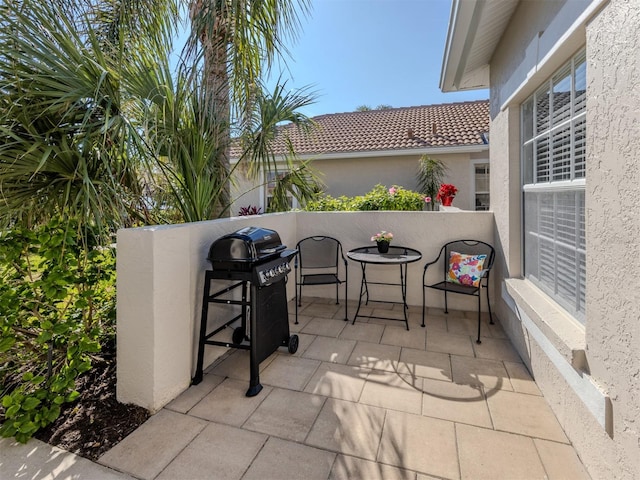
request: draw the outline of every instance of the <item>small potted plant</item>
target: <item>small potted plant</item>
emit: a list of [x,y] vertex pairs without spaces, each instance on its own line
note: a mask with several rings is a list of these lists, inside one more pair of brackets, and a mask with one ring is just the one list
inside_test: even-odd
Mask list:
[[454,198],[458,191],[458,190],[454,185],[450,184],[442,184],[439,189],[438,193],[436,197],[436,200],[441,202],[443,206],[451,206],[453,198]]
[[378,251],[381,253],[387,253],[390,244],[393,238],[393,233],[382,230],[384,231],[377,233],[371,237],[371,241],[375,241],[377,245]]

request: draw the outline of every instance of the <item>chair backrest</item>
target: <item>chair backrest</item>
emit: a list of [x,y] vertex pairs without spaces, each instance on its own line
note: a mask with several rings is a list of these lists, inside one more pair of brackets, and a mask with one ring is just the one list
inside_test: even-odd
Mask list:
[[487,277],[494,261],[495,255],[494,249],[490,244],[477,240],[457,240],[448,243],[443,246],[440,253],[443,257],[443,271],[446,279],[449,268],[449,264],[450,252],[456,252],[469,255],[487,255],[487,259],[484,263],[483,270],[487,270],[485,276]]
[[342,245],[337,239],[326,236],[315,236],[305,238],[299,241],[296,247],[299,253],[295,260],[301,268],[337,268],[339,256],[342,256]]

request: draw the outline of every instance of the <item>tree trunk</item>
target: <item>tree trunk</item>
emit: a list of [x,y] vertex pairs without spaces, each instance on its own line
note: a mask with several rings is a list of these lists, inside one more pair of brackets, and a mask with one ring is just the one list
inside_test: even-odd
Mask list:
[[[228,178],[230,167],[229,157],[231,112],[230,107],[230,92],[227,50],[229,46],[228,26],[228,17],[225,16],[224,1],[208,0],[194,0],[191,5],[190,14],[193,28],[199,29],[199,38],[204,50],[204,68],[205,112],[206,120],[218,145],[216,163],[215,167],[219,173],[219,180],[224,186],[211,214],[211,218],[219,218],[225,210],[230,200],[230,184]],[[227,208],[226,216],[230,215]]]

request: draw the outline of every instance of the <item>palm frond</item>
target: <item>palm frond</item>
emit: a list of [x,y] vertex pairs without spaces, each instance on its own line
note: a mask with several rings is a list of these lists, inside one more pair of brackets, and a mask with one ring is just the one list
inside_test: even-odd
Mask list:
[[[308,134],[315,126],[312,120],[297,110],[314,103],[317,94],[306,87],[290,92],[286,91],[286,82],[278,81],[272,92],[267,94],[263,88],[256,91],[251,101],[252,109],[246,113],[241,125],[242,135],[239,140],[243,150],[242,159],[248,163],[248,173],[251,178],[257,178],[260,172],[277,172],[279,156],[276,152],[276,141],[283,141],[288,151],[288,158],[295,159],[295,152],[285,129],[281,128],[286,123],[292,124],[294,128],[299,129]],[[287,165],[287,169],[291,169],[291,165]]]
[[312,169],[309,162],[304,162],[285,173],[277,177],[275,187],[272,193],[272,200],[269,205],[268,212],[287,211],[290,209],[289,202],[289,194],[298,200],[299,204],[303,206],[309,201],[315,198],[316,194],[321,190],[322,185],[318,173]]
[[50,2],[23,1],[3,7],[3,21],[0,25],[0,43],[3,47],[0,57],[0,144],[0,218],[7,224],[23,217],[38,221],[57,215],[66,215],[81,219],[85,224],[113,228],[127,223],[133,214],[141,189],[137,176],[136,165],[142,155],[137,104],[146,97],[136,97],[124,87],[132,85],[125,80],[143,71],[152,58],[151,49],[138,48],[125,54],[117,55],[118,50],[106,47],[101,25],[91,2],[74,4],[74,8],[65,8],[69,2],[55,0]]

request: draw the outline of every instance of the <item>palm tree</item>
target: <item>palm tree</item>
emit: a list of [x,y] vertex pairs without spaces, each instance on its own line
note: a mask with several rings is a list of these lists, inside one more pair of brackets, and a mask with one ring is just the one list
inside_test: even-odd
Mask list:
[[428,205],[432,211],[434,208],[434,204],[437,193],[440,186],[443,182],[447,172],[447,166],[441,161],[430,157],[425,154],[420,158],[419,162],[418,179],[419,191],[430,197],[431,201]]
[[310,8],[310,0],[193,0],[189,9],[192,23],[192,33],[188,51],[198,52],[198,44],[204,49],[204,80],[206,111],[212,118],[208,123],[213,128],[212,136],[216,138],[219,151],[218,164],[228,171],[230,167],[228,156],[231,134],[231,126],[236,119],[241,121],[251,109],[263,73],[268,73],[276,56],[287,52],[286,40],[295,39],[300,25],[299,14],[306,15]]
[[[180,10],[180,0],[157,0],[150,2],[115,0],[76,2],[65,0],[39,1],[27,0],[5,5],[0,30],[0,92],[0,218],[6,225],[17,222],[36,223],[57,216],[76,218],[83,227],[107,232],[126,225],[167,221],[191,221],[215,218],[228,208],[227,190],[231,175],[227,157],[231,127],[248,132],[242,163],[253,163],[268,170],[277,166],[265,156],[268,135],[277,123],[288,120],[301,125],[307,121],[294,110],[309,103],[305,90],[289,94],[280,89],[270,96],[258,88],[261,69],[269,65],[274,53],[284,51],[282,25],[298,25],[290,2],[250,2],[215,2],[197,21],[213,18],[208,14],[218,12],[226,28],[217,27],[225,46],[225,55],[213,63],[211,52],[193,42],[182,58],[178,72],[172,72],[169,60]],[[293,174],[282,184],[305,199],[305,190],[317,188],[306,164],[297,170],[288,165]],[[207,25],[199,22],[201,32],[209,32]]]
[[258,182],[262,171],[282,171],[287,172],[278,182],[277,190],[284,196],[291,193],[303,204],[318,188],[319,181],[307,163],[299,166],[292,148],[284,162],[277,162],[274,147],[278,132],[278,125],[286,121],[307,132],[312,126],[311,120],[296,111],[314,101],[314,94],[305,89],[285,93],[285,83],[277,85],[271,93],[267,93],[261,85],[253,94],[253,101],[242,122],[233,126],[238,135],[236,142],[241,153],[238,161],[231,170],[220,165],[219,160],[221,154],[217,126],[210,123],[215,120],[206,112],[206,89],[202,80],[202,69],[196,64],[185,64],[172,76],[168,74],[170,64],[158,62],[157,72],[151,70],[146,73],[148,90],[143,97],[149,100],[144,103],[143,126],[146,143],[151,150],[152,161],[149,165],[148,184],[156,211],[167,220],[192,222],[210,219],[225,213],[230,206],[230,201],[223,200],[226,187],[237,169],[247,173],[251,179]]
[[[294,130],[309,134],[315,127],[313,121],[297,111],[314,102],[317,95],[306,87],[292,92],[286,92],[286,83],[279,79],[272,93],[266,93],[264,86],[255,92],[250,110],[245,113],[244,121],[241,127],[241,134],[239,141],[242,146],[240,161],[246,161],[248,165],[247,174],[250,179],[259,182],[260,176],[265,172],[275,172],[275,185],[272,201],[268,208],[268,212],[289,210],[288,195],[292,195],[302,204],[313,198],[322,187],[317,172],[311,167],[310,162],[299,162],[288,133]],[[285,144],[288,153],[282,161],[278,162],[275,147],[277,141]],[[279,126],[284,122],[290,123],[285,130]]]
[[[91,248],[96,236],[106,237],[118,227],[133,223],[139,213],[138,202],[141,196],[139,165],[148,155],[140,114],[148,100],[148,71],[156,55],[169,57],[173,20],[177,19],[178,6],[170,1],[141,2],[124,0],[72,2],[67,0],[21,1],[2,3],[0,29],[0,220],[6,225],[34,226],[52,220],[46,229],[19,228],[1,233],[3,247],[0,286],[3,308],[0,324],[3,356],[3,404],[14,403],[6,411],[0,436],[12,435],[24,442],[40,427],[54,420],[60,414],[60,403],[74,399],[74,379],[90,367],[88,354],[99,348],[95,342],[108,318],[109,296],[102,293],[100,283],[112,284],[112,277],[100,268],[101,250]],[[109,261],[103,264],[109,273]]]
[[[96,2],[46,1],[24,0],[4,3],[0,25],[0,92],[0,186],[2,193],[0,204],[0,218],[6,224],[21,222],[28,224],[41,222],[56,216],[79,219],[82,227],[106,231],[134,222],[139,212],[138,203],[141,193],[137,163],[143,154],[143,143],[140,139],[138,90],[142,88],[140,81],[155,55],[170,55],[170,41],[178,16],[178,4],[171,0],[148,2],[108,1]],[[147,35],[138,35],[141,28]]]

